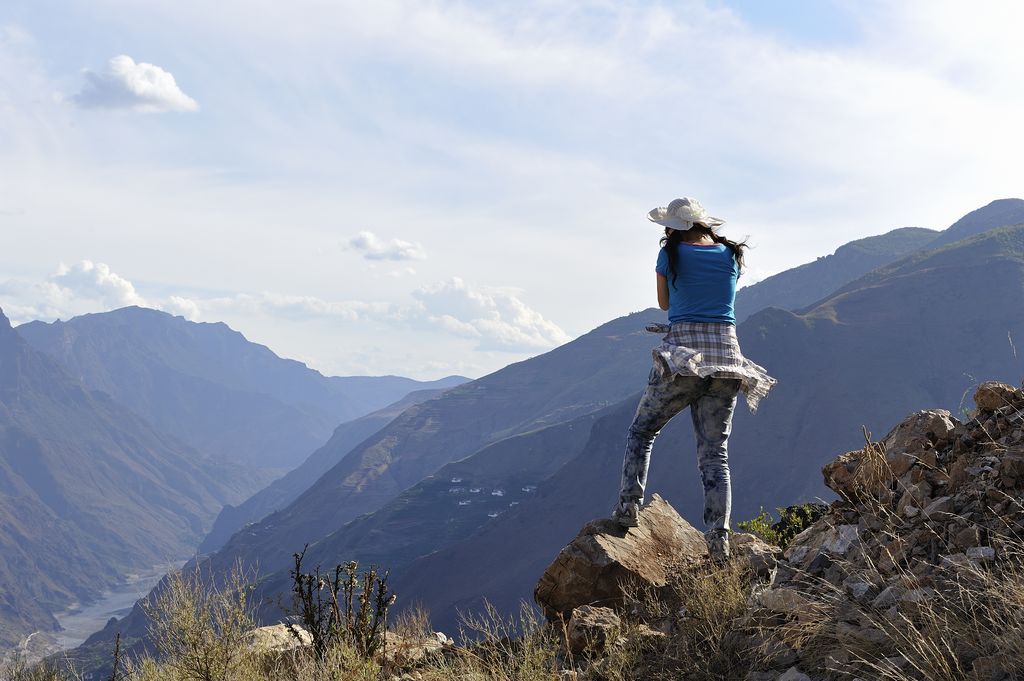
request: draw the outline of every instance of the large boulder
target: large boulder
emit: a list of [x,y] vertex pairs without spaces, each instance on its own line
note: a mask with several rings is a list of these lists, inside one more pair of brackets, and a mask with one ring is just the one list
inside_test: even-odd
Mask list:
[[[549,620],[568,619],[575,609],[584,606],[620,608],[627,593],[656,592],[667,586],[671,578],[696,567],[709,565],[705,536],[685,520],[661,497],[653,495],[651,502],[640,510],[638,527],[626,530],[610,519],[598,519],[587,524],[573,541],[563,549],[542,576],[535,590],[535,598]],[[733,558],[753,576],[766,580],[774,570],[780,549],[750,534],[734,533],[731,541]]]
[[299,625],[295,625],[293,634],[285,624],[277,624],[268,626],[258,627],[246,633],[246,642],[250,649],[257,652],[270,652],[281,653],[308,646],[312,644],[312,637],[309,632]]
[[708,554],[704,535],[680,516],[670,504],[656,494],[639,512],[639,527],[626,530],[610,519],[597,519],[585,525],[575,539],[561,551],[539,580],[533,595],[549,620],[569,619],[574,609],[584,605],[618,608],[623,604],[624,587],[659,589],[666,586],[673,571],[689,564],[704,562]]
[[993,412],[1003,407],[1010,406],[1015,407],[1020,406],[1024,400],[1024,395],[1021,390],[1003,382],[995,381],[988,381],[980,384],[974,393],[974,400],[980,412]]
[[911,414],[885,436],[881,443],[868,445],[863,449],[844,454],[825,466],[822,470],[825,484],[845,500],[862,501],[869,498],[886,498],[891,489],[893,481],[907,473],[913,466],[920,464],[935,467],[935,450],[949,445],[954,436],[958,422],[947,410],[923,410]]

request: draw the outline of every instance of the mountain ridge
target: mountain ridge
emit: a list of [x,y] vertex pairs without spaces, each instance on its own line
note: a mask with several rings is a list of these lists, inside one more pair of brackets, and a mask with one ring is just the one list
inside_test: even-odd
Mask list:
[[[53,631],[57,624],[52,615],[74,601],[89,600],[116,583],[127,570],[144,569],[188,554],[224,502],[237,500],[251,489],[244,473],[228,473],[231,463],[206,457],[160,431],[101,392],[88,390],[69,376],[56,362],[27,345],[0,309],[0,628],[0,642],[8,645],[33,630]],[[54,569],[62,564],[75,566],[70,570]]]
[[393,404],[338,426],[328,441],[308,457],[302,464],[271,483],[238,506],[226,506],[218,516],[210,532],[199,546],[199,553],[209,553],[218,549],[236,532],[247,524],[259,521],[268,514],[285,508],[358,445],[392,421],[408,408],[441,394],[445,389],[417,390]]
[[195,323],[160,311],[135,306],[50,323],[30,322],[19,326],[16,331],[37,349],[54,358],[85,385],[107,393],[165,431],[173,433],[197,449],[276,471],[287,471],[300,464],[309,453],[324,443],[339,423],[359,417],[394,402],[413,390],[456,385],[462,377],[450,377],[434,382],[422,382],[395,376],[369,377],[328,377],[296,360],[281,358],[263,344],[255,343],[222,322]]

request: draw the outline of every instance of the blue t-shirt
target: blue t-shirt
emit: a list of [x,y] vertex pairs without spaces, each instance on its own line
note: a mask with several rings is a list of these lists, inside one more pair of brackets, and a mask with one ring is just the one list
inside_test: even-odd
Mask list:
[[678,246],[675,284],[668,268],[668,255],[663,247],[659,252],[656,271],[667,279],[669,287],[669,323],[684,321],[697,322],[730,323],[735,325],[734,306],[739,268],[731,250],[723,244],[698,245],[682,242]]

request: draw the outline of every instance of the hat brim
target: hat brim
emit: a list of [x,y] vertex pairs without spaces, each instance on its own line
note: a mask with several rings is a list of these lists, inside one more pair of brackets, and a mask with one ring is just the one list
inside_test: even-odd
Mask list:
[[661,217],[649,213],[647,217],[649,221],[670,228],[680,230],[685,230],[689,229],[695,224],[702,224],[709,228],[713,228],[724,224],[724,220],[708,216],[696,221],[686,221],[674,216],[667,216]]

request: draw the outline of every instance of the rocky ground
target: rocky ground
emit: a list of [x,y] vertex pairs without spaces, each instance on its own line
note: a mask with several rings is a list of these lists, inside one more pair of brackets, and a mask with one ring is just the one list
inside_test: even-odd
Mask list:
[[559,555],[538,582],[535,596],[549,621],[564,631],[567,663],[564,675],[571,678],[608,678],[608,659],[632,648],[630,669],[615,672],[623,678],[743,679],[749,681],[830,681],[834,679],[965,679],[1001,681],[1024,675],[1024,545],[1020,537],[1024,519],[1024,391],[1005,384],[985,383],[975,392],[976,412],[963,424],[946,411],[932,410],[911,414],[881,441],[841,456],[823,468],[826,484],[840,496],[823,516],[780,550],[750,535],[735,534],[733,564],[718,572],[708,563],[701,535],[658,497],[642,510],[640,528],[622,531],[607,521],[592,521]]

